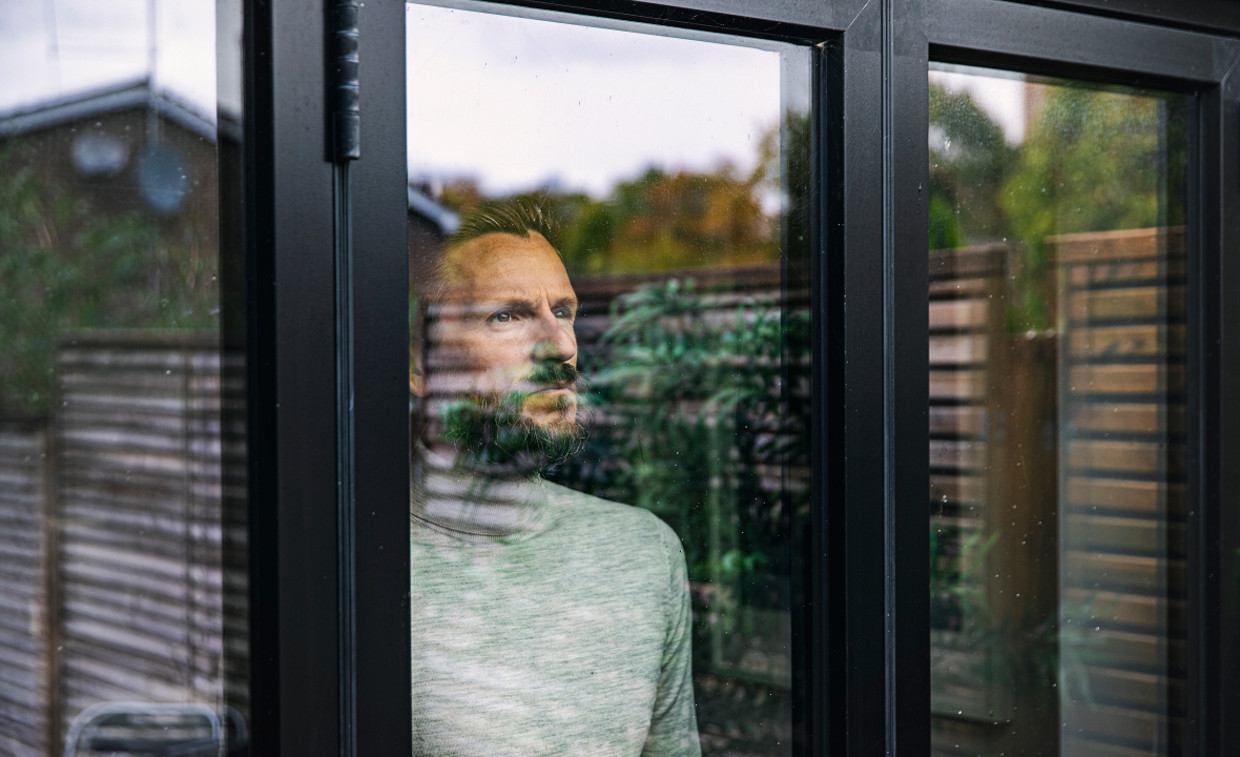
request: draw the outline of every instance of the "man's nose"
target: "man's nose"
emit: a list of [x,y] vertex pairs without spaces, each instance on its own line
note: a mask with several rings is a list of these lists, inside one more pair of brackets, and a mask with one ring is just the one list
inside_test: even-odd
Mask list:
[[534,359],[541,361],[554,361],[562,363],[568,362],[575,357],[577,347],[572,321],[550,315],[540,319],[541,327],[538,340],[534,348]]

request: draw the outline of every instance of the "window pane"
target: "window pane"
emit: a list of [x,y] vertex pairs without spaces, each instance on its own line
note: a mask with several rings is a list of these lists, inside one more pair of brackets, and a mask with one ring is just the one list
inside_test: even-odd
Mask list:
[[1185,199],[1189,100],[1187,96],[938,65],[930,73],[930,488],[932,692],[936,754],[1179,754],[1183,746],[1185,609],[1184,392],[1185,370]]
[[225,555],[244,552],[243,467],[239,408],[244,391],[240,361],[221,352],[219,250],[234,231],[221,226],[221,175],[239,175],[240,4],[207,0],[116,3],[20,0],[0,4],[0,68],[5,84],[0,90],[0,752],[11,755],[112,752],[213,753],[245,709],[245,682],[225,652],[224,629],[245,626],[244,581],[223,578]]
[[809,307],[807,229],[809,51],[804,48],[628,24],[586,26],[566,15],[412,5],[408,6],[408,78],[413,468],[412,526],[413,722],[415,752],[633,754],[646,742],[688,754],[791,754],[792,616],[803,601],[799,545],[808,525]]

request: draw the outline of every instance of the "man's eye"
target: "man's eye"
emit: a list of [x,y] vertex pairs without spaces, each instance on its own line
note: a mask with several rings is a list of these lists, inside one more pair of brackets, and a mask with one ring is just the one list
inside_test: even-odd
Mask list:
[[512,315],[508,312],[500,312],[494,314],[488,318],[488,322],[499,323],[509,323],[512,319]]
[[570,309],[565,308],[561,308],[554,311],[555,317],[563,319],[570,319],[570,320],[574,318],[574,312]]

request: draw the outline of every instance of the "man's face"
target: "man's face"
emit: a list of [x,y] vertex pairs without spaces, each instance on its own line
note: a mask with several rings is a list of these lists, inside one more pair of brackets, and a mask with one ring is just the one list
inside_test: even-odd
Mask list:
[[430,393],[439,397],[472,397],[486,402],[516,402],[522,422],[553,432],[576,426],[577,398],[574,377],[578,357],[574,326],[578,302],[563,264],[552,246],[536,231],[525,237],[496,233],[470,240],[445,253],[447,291],[431,331]]

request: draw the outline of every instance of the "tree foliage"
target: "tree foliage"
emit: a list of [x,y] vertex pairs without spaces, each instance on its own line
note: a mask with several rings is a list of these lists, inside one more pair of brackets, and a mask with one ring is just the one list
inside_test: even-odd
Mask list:
[[1016,150],[1008,144],[1002,130],[966,92],[950,92],[938,84],[931,84],[929,104],[930,144],[929,198],[930,210],[930,249],[944,249],[999,239],[1008,234],[1008,223],[1005,211],[999,203],[1000,188],[1016,157]]
[[218,300],[214,251],[206,251],[194,238],[172,238],[174,233],[163,230],[149,217],[136,213],[113,215],[100,213],[88,200],[39,175],[35,161],[17,161],[11,149],[0,157],[0,415],[43,413],[49,409],[54,391],[53,352],[59,335],[66,330],[114,328],[200,329],[215,326]]
[[1025,284],[1016,300],[1018,328],[1047,329],[1053,322],[1053,314],[1047,312],[1049,277],[1046,242],[1049,236],[1066,233],[1174,226],[1183,223],[1183,197],[1186,160],[1185,119],[1175,104],[1180,100],[1121,90],[1103,90],[1090,86],[1066,84],[1045,88],[1044,102],[1020,150],[1019,159],[1004,183],[999,198],[1024,253],[1015,273]]
[[[651,166],[616,184],[604,198],[544,189],[512,195],[508,198],[536,198],[559,222],[559,234],[552,242],[562,254],[571,275],[683,270],[702,267],[747,265],[774,262],[780,258],[779,204],[795,212],[804,205],[804,192],[797,192],[808,177],[808,118],[790,113],[781,124],[773,124],[759,138],[754,168],[745,173],[727,161],[708,171],[672,170]],[[486,199],[474,181],[458,179],[445,185],[440,201],[461,213],[467,213]],[[804,228],[794,220],[789,229]]]
[[1000,128],[966,92],[952,92],[932,83],[930,91],[930,248],[942,249],[989,242],[1006,242],[1013,247],[1012,271],[1016,277],[1008,326],[1014,330],[1045,329],[1054,322],[1048,310],[1050,280],[1045,239],[1057,234],[1180,225],[1182,221],[1187,158],[1183,98],[1153,96],[1149,93],[1068,82],[1052,84],[1029,82],[1031,116],[1023,143],[1009,146]]
[[1183,141],[1167,131],[1184,122],[1182,118],[1169,118],[1167,101],[1145,95],[1064,85],[1049,88],[1042,108],[1021,149],[1019,161],[1003,186],[1001,201],[1018,236],[1034,247],[1051,234],[1151,227],[1182,222],[1182,218],[1159,217],[1162,207],[1178,216],[1179,203],[1167,203],[1164,183],[1183,167],[1184,154],[1166,154]]

